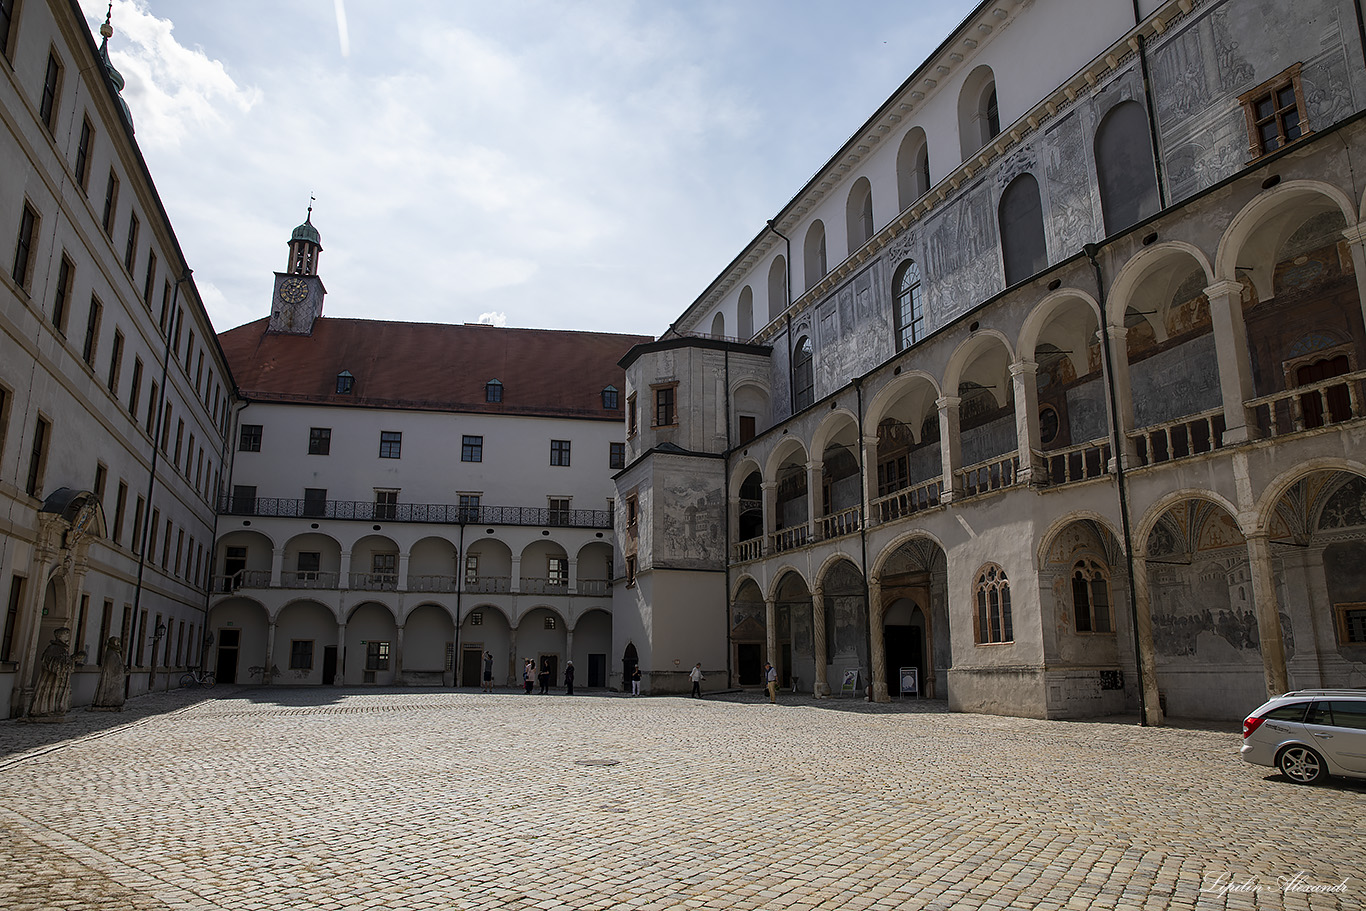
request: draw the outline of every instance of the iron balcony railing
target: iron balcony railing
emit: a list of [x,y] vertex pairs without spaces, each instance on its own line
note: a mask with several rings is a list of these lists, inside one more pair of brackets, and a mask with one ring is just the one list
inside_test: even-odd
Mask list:
[[217,506],[219,514],[262,517],[335,519],[373,522],[386,521],[459,525],[501,525],[608,529],[612,527],[612,512],[608,510],[574,510],[528,507],[470,506],[406,503],[387,504],[370,501],[338,500],[317,501],[297,498],[249,497],[227,495],[219,498]]

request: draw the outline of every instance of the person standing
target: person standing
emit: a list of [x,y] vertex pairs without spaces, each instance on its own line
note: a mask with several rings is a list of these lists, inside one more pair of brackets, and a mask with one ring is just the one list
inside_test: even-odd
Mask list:
[[574,693],[573,689],[574,685],[575,672],[572,660],[567,660],[564,676],[564,684],[566,688],[566,695],[572,696]]
[[535,667],[534,662],[530,659],[526,659],[523,668],[523,672],[524,694],[531,694],[535,679]]
[[765,671],[766,687],[769,697],[770,703],[776,703],[777,684],[778,678],[776,669],[769,663],[765,663]]
[[700,662],[694,666],[690,673],[690,679],[692,682],[692,697],[701,699],[701,694],[700,683],[705,679]]
[[482,678],[482,686],[484,692],[493,692],[493,670],[494,658],[492,652],[486,651],[483,659]]
[[551,681],[551,671],[548,659],[543,658],[540,671],[538,675],[538,680],[540,688],[540,694],[543,695],[549,694],[549,689]]
[[636,696],[640,695],[640,686],[642,675],[638,664],[632,668],[631,678],[632,695]]

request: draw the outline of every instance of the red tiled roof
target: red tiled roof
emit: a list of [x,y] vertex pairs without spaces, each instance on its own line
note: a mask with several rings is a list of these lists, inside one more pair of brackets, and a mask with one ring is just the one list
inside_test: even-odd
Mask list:
[[[634,345],[654,341],[649,337],[587,332],[399,322],[319,317],[310,336],[267,332],[269,317],[223,332],[218,338],[242,395],[254,400],[468,412],[588,417],[622,420],[625,401],[624,370],[617,364]],[[485,384],[497,378],[504,386],[502,403],[485,402]],[[603,410],[601,392],[608,384],[619,390],[617,411]],[[345,370],[355,376],[352,394],[336,394],[337,376]]]

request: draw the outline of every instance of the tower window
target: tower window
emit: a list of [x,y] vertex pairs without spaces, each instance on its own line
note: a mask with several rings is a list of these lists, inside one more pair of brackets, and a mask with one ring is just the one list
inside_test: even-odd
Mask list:
[[354,385],[354,376],[348,371],[344,371],[337,375],[336,388],[336,394],[344,395],[352,393]]
[[499,380],[495,379],[488,382],[485,387],[486,403],[501,403],[503,400],[503,385]]

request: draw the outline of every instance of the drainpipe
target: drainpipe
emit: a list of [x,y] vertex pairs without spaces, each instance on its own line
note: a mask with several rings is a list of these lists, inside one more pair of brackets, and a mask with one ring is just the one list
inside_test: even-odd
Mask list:
[[1366,15],[1363,14],[1363,7],[1362,0],[1355,0],[1354,7],[1357,21],[1360,44],[1364,63],[1366,63]]
[[[452,689],[458,689],[458,657],[460,653],[460,636],[462,593],[463,587],[463,562],[465,558],[465,553],[463,547],[463,535],[465,528],[465,518],[463,514],[458,512],[459,528],[456,573],[456,610],[453,651],[452,658],[452,672],[453,678]],[[484,657],[481,653],[480,660],[481,685],[482,683],[482,666]]]
[[793,364],[793,340],[791,330],[791,320],[789,312],[792,300],[791,270],[792,272],[791,241],[787,236],[778,231],[775,220],[771,219],[767,221],[767,226],[771,231],[784,240],[786,246],[785,273],[785,296],[784,309],[787,339],[789,349],[788,368],[790,414],[795,414],[795,386]]
[[[1156,109],[1152,92],[1146,55],[1146,41],[1144,35],[1137,35],[1138,47],[1137,53],[1143,84],[1149,130],[1159,201],[1159,210],[1164,210],[1167,206],[1167,200],[1162,165],[1162,159],[1156,121]],[[1135,0],[1135,12],[1137,17],[1137,0]]]
[[1117,392],[1114,379],[1114,356],[1111,349],[1111,340],[1108,330],[1108,312],[1106,304],[1105,286],[1100,265],[1096,259],[1097,245],[1088,242],[1083,250],[1092,267],[1097,289],[1097,298],[1102,314],[1101,324],[1104,335],[1102,346],[1110,408],[1111,443],[1115,461],[1118,499],[1128,577],[1128,597],[1131,615],[1138,686],[1140,726],[1148,726],[1143,675],[1143,665],[1138,627],[1138,617],[1132,531],[1130,523],[1124,463],[1123,440],[1118,420],[1119,416]]
[[[726,653],[727,689],[733,688],[733,657],[734,645],[732,640],[733,620],[733,604],[731,596],[731,549],[733,545],[730,537],[729,494],[730,488],[729,459],[723,462],[723,553],[726,618],[725,640],[727,644]],[[729,347],[724,350],[724,379],[725,383],[724,410],[726,425],[726,453],[730,452],[732,445],[730,382]]]
[[[870,662],[868,685],[870,693],[873,684],[871,639],[873,614],[870,599],[871,594],[868,567],[866,531],[868,516],[865,515],[860,523],[861,569],[865,602],[870,622],[866,627],[865,646]],[[853,379],[857,397],[858,438],[860,474],[860,499],[867,489],[866,478],[867,469],[863,433],[864,410],[862,395],[862,376]]]
[[[161,378],[160,397],[156,403],[157,417],[152,444],[152,454],[146,490],[146,509],[139,559],[132,610],[130,629],[137,629],[140,636],[146,631],[138,628],[138,621],[145,569],[147,561],[147,542],[150,530],[154,490],[160,450],[160,440],[164,431],[165,412],[164,407],[167,396],[166,382],[168,377],[169,361],[176,320],[177,305],[180,285],[190,280],[193,271],[187,268],[175,283],[170,310],[172,324],[167,328]],[[133,674],[125,675],[125,698],[129,693]],[[125,643],[128,654],[132,654],[133,642]],[[151,684],[149,691],[155,687]]]

